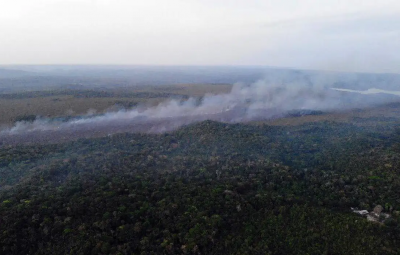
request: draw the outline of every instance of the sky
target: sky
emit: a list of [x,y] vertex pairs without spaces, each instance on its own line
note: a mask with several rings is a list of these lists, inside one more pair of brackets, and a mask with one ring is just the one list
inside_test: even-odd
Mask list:
[[42,0],[0,0],[0,64],[118,64],[141,65],[255,65],[343,71],[400,73],[400,1],[395,0],[253,0]]

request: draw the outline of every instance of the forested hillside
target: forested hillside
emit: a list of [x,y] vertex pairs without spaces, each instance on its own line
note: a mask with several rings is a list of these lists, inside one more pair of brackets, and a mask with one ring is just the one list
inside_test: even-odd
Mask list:
[[[328,122],[309,123],[298,126],[280,126],[229,124],[207,121],[181,128],[175,132],[157,135],[133,134],[116,134],[103,138],[79,140],[74,142],[48,145],[12,146],[0,148],[0,245],[2,254],[396,254],[400,253],[400,228],[398,224],[400,207],[400,131],[397,127],[399,123],[391,119],[372,119],[377,125],[363,125],[364,119],[355,124]],[[369,210],[380,204],[390,217],[380,222],[370,222],[365,218],[351,212],[351,207]]]

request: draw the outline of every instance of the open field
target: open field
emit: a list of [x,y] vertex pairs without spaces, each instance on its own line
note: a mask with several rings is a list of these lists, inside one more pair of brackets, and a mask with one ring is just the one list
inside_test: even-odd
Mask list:
[[114,111],[123,108],[128,109],[139,104],[153,106],[170,98],[185,99],[189,97],[201,97],[207,94],[214,94],[227,93],[231,90],[231,85],[221,85],[199,84],[195,85],[189,84],[179,84],[181,85],[145,86],[137,86],[126,88],[122,88],[102,90],[50,90],[5,94],[0,94],[0,125],[10,125],[23,116],[35,115],[47,117],[75,116],[87,114],[88,112],[103,113],[109,111]]
[[[285,126],[301,126],[309,123],[324,122],[346,123],[371,128],[393,125],[399,121],[400,111],[400,103],[383,104],[359,109],[337,109],[325,111],[295,112],[282,112],[273,108],[250,112],[247,103],[233,107],[225,109],[229,104],[220,106],[218,95],[230,98],[236,95],[231,93],[232,85],[212,84],[181,84],[166,86],[137,86],[126,88],[118,88],[103,90],[46,90],[7,94],[0,94],[0,124],[4,129],[11,128],[19,121],[15,129],[11,129],[10,133],[4,132],[0,134],[0,142],[1,146],[13,144],[52,143],[65,142],[82,138],[100,137],[125,132],[160,133],[173,131],[182,126],[206,120],[211,120],[229,123],[236,123],[240,122],[252,125]],[[216,101],[211,103],[212,108],[202,108],[195,102],[190,102],[188,106],[184,104],[191,97],[196,101],[205,98],[209,101]],[[164,105],[174,99],[179,105],[170,104]],[[41,117],[38,122],[32,123],[37,117]],[[239,93],[244,93],[246,88]]]
[[387,105],[382,105],[365,109],[347,110],[346,111],[330,112],[318,115],[306,115],[298,117],[290,117],[273,119],[269,120],[252,122],[251,124],[257,125],[262,124],[277,126],[291,126],[302,125],[308,123],[328,121],[338,122],[343,123],[349,123],[362,126],[366,126],[370,125],[375,126],[386,123],[390,122],[395,122],[400,120],[400,104],[389,104]]

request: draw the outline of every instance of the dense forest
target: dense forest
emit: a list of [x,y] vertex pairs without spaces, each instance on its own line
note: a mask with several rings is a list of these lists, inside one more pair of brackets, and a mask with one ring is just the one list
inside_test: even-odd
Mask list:
[[[355,119],[353,123],[339,123],[331,121],[308,123],[297,126],[282,126],[231,124],[207,121],[187,126],[174,132],[156,135],[142,134],[115,134],[104,138],[82,139],[68,143],[4,146],[0,150],[0,253],[5,254],[396,254],[400,253],[400,173],[400,132],[398,120],[383,118]],[[351,207],[370,211],[380,204],[389,218],[372,222],[352,212]]]

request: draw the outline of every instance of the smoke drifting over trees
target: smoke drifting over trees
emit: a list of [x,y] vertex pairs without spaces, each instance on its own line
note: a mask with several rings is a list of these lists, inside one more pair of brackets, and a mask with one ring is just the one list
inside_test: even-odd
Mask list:
[[298,77],[293,77],[281,75],[274,75],[250,84],[238,83],[233,86],[229,94],[207,94],[201,98],[192,97],[187,100],[169,99],[153,107],[138,106],[133,108],[96,115],[90,114],[66,119],[37,118],[32,121],[18,121],[12,128],[3,129],[0,133],[0,137],[15,136],[37,135],[42,136],[78,136],[90,133],[109,134],[120,132],[137,132],[158,133],[173,130],[183,125],[206,120],[213,120],[231,123],[244,122],[282,117],[293,111],[338,111],[355,108],[361,108],[394,101],[398,98],[398,92],[373,89],[366,92],[332,87],[342,84],[328,76]]

